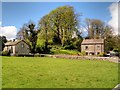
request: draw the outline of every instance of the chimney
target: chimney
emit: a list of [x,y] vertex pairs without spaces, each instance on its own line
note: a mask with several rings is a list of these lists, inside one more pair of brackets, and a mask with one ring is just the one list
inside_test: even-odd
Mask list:
[[15,39],[13,39],[13,42],[15,42]]

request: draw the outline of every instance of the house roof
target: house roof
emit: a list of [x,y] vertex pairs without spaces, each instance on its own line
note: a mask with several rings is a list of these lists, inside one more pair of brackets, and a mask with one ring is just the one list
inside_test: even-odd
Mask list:
[[8,41],[6,44],[5,42],[5,46],[12,46],[17,44],[22,41],[25,42],[24,40],[19,40],[15,41]]
[[82,43],[83,44],[103,44],[104,43],[104,39],[84,39]]

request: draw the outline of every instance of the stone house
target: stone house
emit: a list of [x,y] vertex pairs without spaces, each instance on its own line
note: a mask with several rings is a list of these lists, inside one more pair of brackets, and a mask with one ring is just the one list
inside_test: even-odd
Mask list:
[[81,45],[81,52],[85,52],[87,56],[88,55],[97,55],[103,52],[104,52],[104,39],[84,39]]
[[13,55],[20,55],[23,54],[21,55],[25,54],[29,54],[30,49],[29,51],[29,45],[23,40],[18,40],[16,41],[10,41],[6,43],[5,42],[5,47],[3,51],[10,51],[10,54]]

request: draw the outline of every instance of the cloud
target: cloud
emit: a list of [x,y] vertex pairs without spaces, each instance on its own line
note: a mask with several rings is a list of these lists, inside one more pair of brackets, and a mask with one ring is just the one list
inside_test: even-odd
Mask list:
[[111,27],[112,25],[112,27],[114,31],[113,30],[114,34],[118,34],[118,3],[112,3],[109,8],[109,10],[111,15],[111,19],[108,23]]
[[17,32],[17,28],[14,26],[3,26],[5,27],[0,27],[0,36],[6,36],[7,39],[10,40],[14,39],[16,36]]

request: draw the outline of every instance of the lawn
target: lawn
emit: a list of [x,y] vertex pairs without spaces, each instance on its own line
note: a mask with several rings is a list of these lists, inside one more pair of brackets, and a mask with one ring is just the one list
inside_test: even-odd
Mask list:
[[99,61],[81,60],[74,60],[60,59],[45,57],[3,57],[2,64],[2,75],[3,73],[2,80],[2,87],[5,88],[113,88],[118,82],[118,64],[110,62],[104,61]]
[[59,50],[61,49],[57,49],[55,50],[50,50],[54,53],[52,54],[62,54],[75,55],[80,53],[80,52],[76,50],[65,50],[63,49]]

